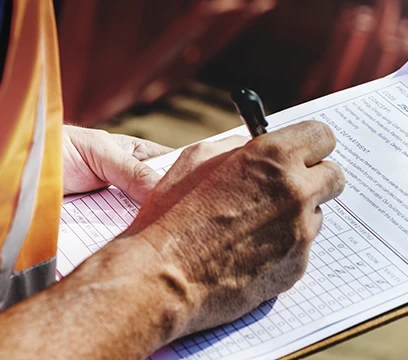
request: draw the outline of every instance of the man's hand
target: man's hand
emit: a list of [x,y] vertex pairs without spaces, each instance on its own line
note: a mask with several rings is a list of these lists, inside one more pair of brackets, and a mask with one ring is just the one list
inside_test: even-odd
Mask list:
[[157,183],[161,177],[149,167],[140,161],[166,153],[173,149],[156,144],[152,142],[125,135],[111,134],[105,131],[89,129],[71,126],[64,126],[63,143],[64,165],[64,195],[90,191],[113,184],[130,195],[135,200],[142,202],[148,193]]
[[162,277],[169,285],[169,290],[176,292],[189,308],[182,319],[178,319],[179,328],[174,329],[173,337],[232,321],[267,300],[290,288],[302,275],[307,265],[310,246],[321,227],[322,215],[319,205],[339,195],[344,186],[344,178],[341,171],[333,162],[322,161],[335,147],[335,137],[326,125],[316,122],[305,122],[256,138],[244,146],[246,141],[242,138],[229,138],[213,144],[201,143],[188,148],[146,200],[137,219],[123,236],[138,233],[154,248],[162,259]]
[[[139,215],[127,231],[89,258],[72,273],[52,287],[0,313],[0,358],[23,359],[29,354],[30,359],[58,358],[71,359],[142,359],[158,348],[179,336],[233,320],[254,308],[261,302],[287,290],[300,278],[306,266],[311,242],[320,229],[322,218],[320,204],[338,195],[344,187],[344,178],[339,168],[334,163],[322,161],[335,147],[334,137],[328,126],[315,122],[306,122],[255,138],[249,142],[244,138],[234,137],[211,144],[197,144],[185,150],[179,159],[146,199]],[[111,138],[104,133],[90,141],[86,135],[80,145],[74,146],[85,162],[71,175],[82,174],[83,179],[93,180],[95,188],[113,182],[113,177],[122,171],[119,161],[112,166],[109,157],[122,153],[113,144],[114,154],[100,149],[97,156],[87,151],[97,142],[109,142]],[[123,189],[132,188],[132,176],[124,182]]]

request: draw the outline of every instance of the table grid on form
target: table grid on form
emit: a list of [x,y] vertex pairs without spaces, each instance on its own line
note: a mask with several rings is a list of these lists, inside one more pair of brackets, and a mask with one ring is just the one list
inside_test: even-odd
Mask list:
[[[58,249],[58,270],[64,277],[81,263],[85,259],[105,245],[128,227],[136,216],[139,209],[138,205],[122,192],[115,188],[110,188],[103,191],[79,198],[63,204],[61,212],[60,233],[60,239]],[[107,209],[112,210],[107,213]]]
[[[137,215],[140,206],[129,197],[117,188],[111,187],[108,189],[85,196],[75,197],[72,201],[68,200],[62,205],[59,233],[59,238],[57,260],[58,263],[57,268],[61,276],[65,276],[72,271],[83,261],[88,257],[97,251],[122,232],[129,226]],[[163,176],[171,166],[170,165],[154,170]]]
[[[310,259],[305,275],[292,289],[280,295],[278,300],[274,299],[265,302],[252,312],[230,324],[176,341],[169,346],[182,358],[195,359],[216,359],[237,353],[257,343],[269,341],[361,301],[380,292],[407,281],[407,277],[396,265],[392,264],[351,225],[339,216],[334,209],[341,209],[335,200],[323,205],[324,223],[318,236],[311,247]],[[87,257],[99,249],[129,226],[139,211],[138,205],[118,189],[110,188],[103,191],[65,203],[62,209],[60,233],[67,235],[70,243],[64,242],[64,235],[59,243],[58,268],[64,277]],[[160,174],[165,174],[169,167],[157,169]],[[107,209],[113,210],[107,215]]]
[[178,340],[169,346],[182,358],[191,359],[218,359],[241,351],[255,344],[272,340],[284,334],[311,323],[345,308],[354,305],[363,300],[407,281],[408,277],[377,250],[333,210],[341,206],[336,202],[332,201],[322,206],[324,214],[324,224],[317,238],[311,248],[310,259],[305,275],[288,291],[282,294],[278,298],[263,303],[254,311],[230,324],[203,333]]

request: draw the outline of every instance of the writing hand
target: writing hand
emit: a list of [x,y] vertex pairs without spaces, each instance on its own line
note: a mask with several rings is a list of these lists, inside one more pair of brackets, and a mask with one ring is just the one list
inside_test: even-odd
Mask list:
[[161,259],[162,277],[169,285],[169,291],[180,297],[187,310],[174,315],[177,322],[172,337],[178,336],[231,321],[242,315],[267,300],[290,288],[302,275],[306,267],[311,243],[321,227],[322,215],[319,205],[339,195],[344,187],[344,178],[342,172],[333,162],[322,161],[335,147],[335,138],[330,129],[321,122],[308,121],[260,136],[244,145],[246,141],[238,138],[226,139],[214,144],[198,144],[186,150],[146,200],[136,221],[122,236],[127,236],[136,233],[155,249]]

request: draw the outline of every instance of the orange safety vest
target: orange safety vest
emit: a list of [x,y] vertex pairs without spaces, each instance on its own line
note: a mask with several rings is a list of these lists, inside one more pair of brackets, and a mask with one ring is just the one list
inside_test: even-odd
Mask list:
[[9,41],[3,75],[0,85],[0,306],[1,310],[45,288],[55,281],[57,242],[62,190],[62,106],[57,39],[52,0],[19,1],[14,0],[12,6],[12,16]]

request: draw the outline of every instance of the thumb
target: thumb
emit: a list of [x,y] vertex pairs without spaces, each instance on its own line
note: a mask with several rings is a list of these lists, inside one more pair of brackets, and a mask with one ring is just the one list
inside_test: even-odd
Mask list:
[[112,152],[106,157],[104,162],[101,167],[103,170],[105,181],[117,187],[128,194],[132,199],[140,203],[142,203],[151,191],[161,179],[161,175],[157,173],[151,168],[131,155],[122,150]]

